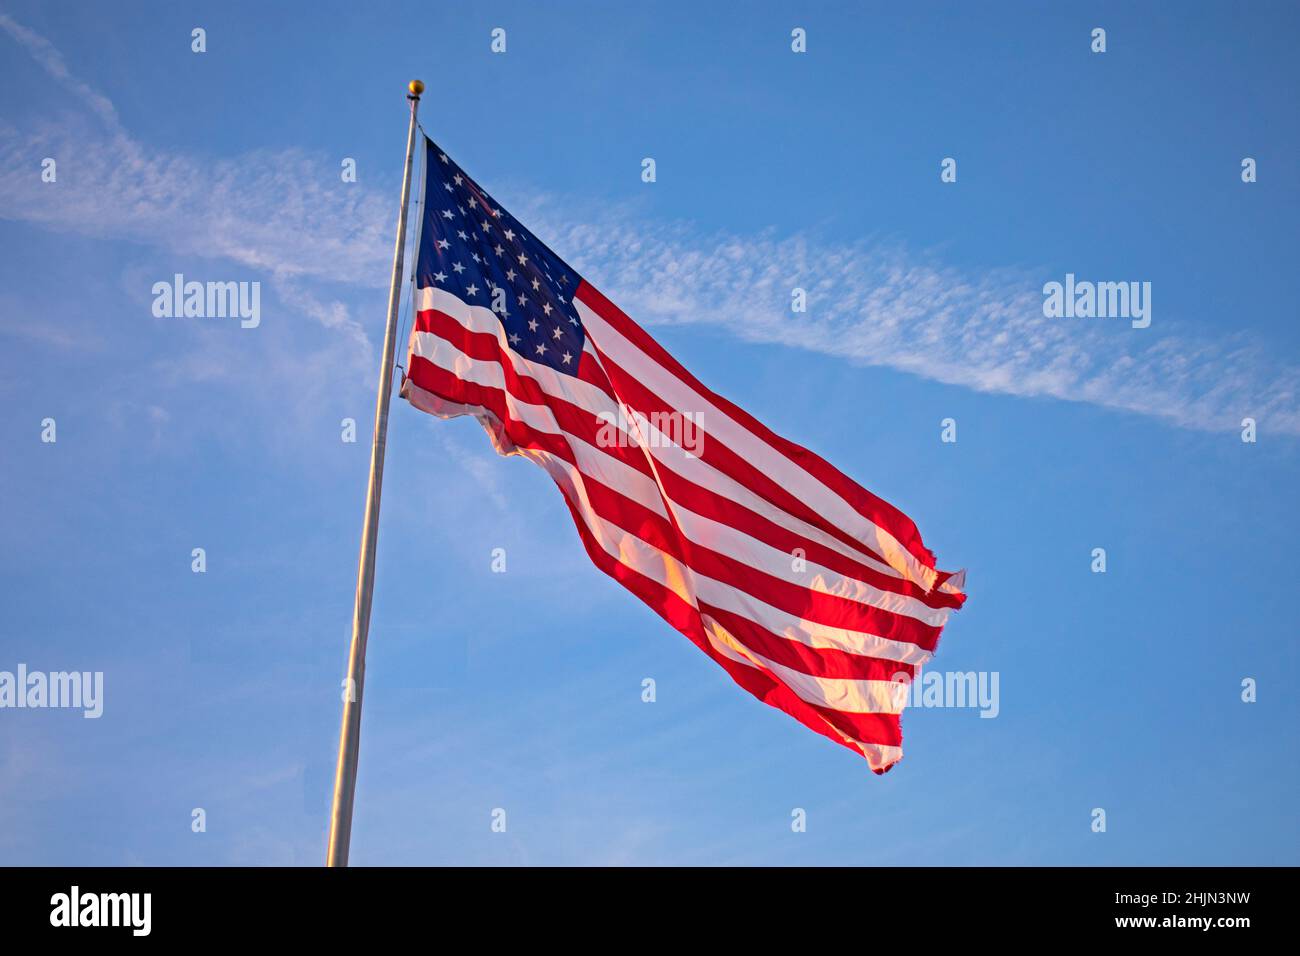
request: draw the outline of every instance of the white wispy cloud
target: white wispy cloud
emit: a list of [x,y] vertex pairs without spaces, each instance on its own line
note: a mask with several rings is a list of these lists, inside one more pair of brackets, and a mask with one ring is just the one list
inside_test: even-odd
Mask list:
[[30,56],[52,77],[68,90],[83,100],[96,115],[111,129],[120,130],[119,120],[115,109],[109,99],[73,75],[68,68],[62,55],[46,38],[20,24],[5,13],[0,12],[0,28],[27,51]]
[[[546,236],[584,276],[614,297],[622,309],[644,324],[707,323],[745,340],[811,350],[867,366],[887,367],[983,392],[1078,401],[1153,417],[1190,429],[1233,429],[1248,415],[1278,433],[1300,434],[1300,368],[1271,358],[1265,344],[1243,336],[1198,339],[1130,327],[1128,321],[1048,319],[1043,316],[1042,277],[1012,270],[971,275],[896,242],[869,240],[848,244],[820,242],[807,236],[703,234],[685,224],[627,226],[625,222],[573,223],[554,213],[554,203],[534,202],[531,220],[547,223]],[[796,286],[807,291],[808,312],[791,312],[791,292]]]
[[[1271,432],[1300,435],[1300,368],[1270,356],[1267,343],[1242,336],[1197,338],[1107,323],[1048,319],[1042,315],[1041,277],[1013,271],[974,274],[944,265],[933,255],[877,240],[839,245],[810,236],[704,234],[692,223],[635,222],[616,209],[574,221],[569,203],[497,194],[550,244],[643,324],[709,323],[747,340],[815,351],[867,366],[881,366],[984,392],[1085,402],[1196,429],[1232,429],[1249,415]],[[325,159],[287,148],[212,162],[140,144],[122,129],[111,101],[71,73],[59,52],[45,39],[0,14],[0,26],[54,79],[87,103],[99,129],[90,134],[72,113],[26,130],[0,126],[0,216],[78,234],[128,240],[235,263],[270,275],[285,299],[370,357],[370,337],[343,302],[320,297],[310,290],[324,283],[378,289],[387,280],[393,213],[392,197],[358,184],[342,184]],[[70,155],[77,144],[78,170],[51,189],[32,173],[32,155]],[[790,313],[790,293],[796,285],[808,291],[808,312]]]

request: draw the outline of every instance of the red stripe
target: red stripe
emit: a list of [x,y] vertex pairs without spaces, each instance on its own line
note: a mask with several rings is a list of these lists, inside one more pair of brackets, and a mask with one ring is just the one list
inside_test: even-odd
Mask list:
[[[872,569],[834,549],[788,530],[733,500],[690,481],[661,466],[670,476],[660,480],[670,496],[692,510],[734,527],[787,553],[798,547],[804,549],[805,557],[878,588],[914,597],[931,607],[961,607],[964,595],[925,589],[918,584]],[[715,438],[702,443],[701,458],[717,470],[748,487],[775,507],[832,536],[857,552],[887,565],[884,557],[829,522]],[[676,411],[629,374],[597,346],[603,368],[614,382],[616,392],[628,407],[647,415]],[[699,499],[693,489],[717,499],[703,510],[689,502]]]
[[[845,742],[836,729],[864,742],[901,747],[901,726],[896,715],[848,714],[809,704],[767,672],[736,663],[715,651],[705,634],[702,620],[696,610],[667,588],[610,556],[591,535],[572,501],[565,494],[565,500],[590,558],[597,567],[624,586],[721,666],[736,683],[764,702],[785,712],[810,729],[857,753],[857,748]],[[885,773],[891,765],[871,769],[877,773]]]
[[[896,746],[901,744],[901,729],[897,715],[848,714],[810,704],[767,673],[733,662],[713,649],[705,635],[699,614],[673,592],[637,571],[613,559],[591,535],[574,504],[561,489],[585,548],[596,565],[629,589],[724,668],[736,682],[767,703],[790,714],[806,726],[851,749],[832,727],[866,742]],[[407,363],[413,383],[447,400],[488,409],[499,418],[508,437],[519,446],[544,449],[576,467],[571,448],[562,437],[534,431],[508,415],[503,390],[468,382],[416,355]],[[880,666],[888,666],[893,675],[907,666],[840,652],[823,652],[769,635],[770,644],[762,640],[763,629],[719,608],[709,608],[709,613],[753,649],[769,659],[807,672],[824,671],[818,676],[841,676],[835,670],[851,657],[868,668],[867,673],[879,673]],[[583,478],[588,488],[605,488],[601,483]],[[661,523],[663,518],[626,501]],[[780,649],[777,640],[792,646]],[[890,768],[872,768],[879,773]]]
[[842,497],[861,515],[888,532],[926,567],[935,568],[935,557],[924,545],[915,524],[897,508],[863,488],[811,451],[777,435],[748,413],[705,387],[627,315],[584,280],[575,295],[648,356],[708,400],[738,424],[745,428]]
[[[939,628],[903,614],[815,592],[763,572],[718,551],[702,550],[700,564],[679,553],[675,555],[713,578],[725,581],[745,580],[747,575],[758,575],[762,589],[746,588],[751,594],[776,594],[782,600],[765,600],[799,617],[809,617],[827,625],[911,642],[931,651],[939,639]],[[792,555],[797,547],[805,549],[805,555],[829,558],[827,567],[851,565],[862,574],[847,573],[880,588],[898,592],[912,591],[932,605],[952,604],[953,597],[928,591],[908,582],[834,556],[839,553],[789,532],[724,497],[689,481],[659,462],[652,471],[645,450],[615,445],[600,450],[657,481],[672,499],[697,514],[726,523]],[[417,315],[416,328],[446,339],[471,358],[499,365],[509,390],[520,401],[550,407],[560,428],[590,445],[598,446],[597,435],[604,423],[592,411],[550,394],[534,379],[519,374],[493,334],[471,332],[452,317],[430,310]],[[810,592],[820,607],[818,618],[804,614]],[[673,522],[673,538],[689,539]],[[507,414],[503,401],[491,407],[501,415]],[[576,459],[569,455],[564,459],[576,464]]]
[[528,428],[525,424],[509,416],[501,390],[467,381],[417,355],[411,355],[408,360],[408,378],[421,388],[448,401],[462,404],[478,406],[493,412],[500,421],[504,432],[511,442],[522,447],[535,448],[549,452],[576,466],[573,450],[563,435],[545,433]]
[[606,375],[591,353],[584,351],[580,356],[577,377],[580,380],[601,390],[616,404],[618,400]]
[[[603,421],[590,409],[549,393],[534,378],[519,373],[508,356],[504,355],[499,341],[493,334],[468,330],[455,319],[434,309],[417,313],[415,331],[429,332],[447,341],[464,354],[478,361],[494,363],[501,367],[509,392],[520,401],[549,408],[563,431],[576,436],[593,445]],[[642,451],[637,447],[620,445],[600,449],[612,457],[650,477],[653,473]],[[586,373],[590,376],[604,376],[597,368]]]
[[[709,433],[707,422],[703,425],[707,436],[700,450],[701,459],[781,510],[834,537],[863,555],[886,564],[883,555],[827,520],[806,503],[793,495],[752,462],[748,461],[721,442],[714,434]],[[671,406],[624,369],[593,341],[600,356],[602,365],[624,403],[648,417],[655,413],[678,413],[682,411]]]
[[[599,516],[702,573],[792,615],[818,624],[871,634],[894,641],[910,643],[931,652],[938,643],[939,630],[908,617],[787,582],[692,541],[664,517],[582,471],[584,483],[592,508]],[[499,419],[507,436],[516,446],[548,451],[582,472],[571,446],[564,437],[536,431],[511,415],[503,390],[468,382],[417,355],[408,362],[410,377],[416,385],[447,400],[486,408]],[[824,670],[827,656],[840,653],[857,660],[839,663],[839,675],[876,680],[858,669],[862,662],[874,659],[826,648],[825,652],[799,658],[787,665],[802,671],[806,665],[823,669],[804,671],[819,676],[838,676]],[[754,651],[778,660],[757,645]]]
[[809,563],[818,565],[881,590],[911,597],[933,608],[958,608],[965,597],[935,590],[927,592],[921,586],[870,567],[830,547],[777,524],[770,519],[722,495],[696,484],[661,465],[658,470],[658,477],[669,497],[691,510],[737,530],[791,556],[800,550]]
[[701,612],[710,616],[748,648],[767,659],[796,671],[818,677],[834,679],[893,681],[902,673],[911,680],[915,673],[915,665],[827,648],[813,648],[799,641],[778,636],[743,616],[701,601],[699,605]]
[[[801,548],[807,560],[874,587],[920,600],[930,607],[960,608],[964,595],[925,589],[919,585],[869,567],[834,549],[793,532],[721,494],[680,475],[659,461],[652,470],[646,452],[636,447],[618,445],[601,450],[647,475],[656,478],[670,497],[696,513],[736,528],[776,549],[791,554]],[[472,358],[501,365],[511,392],[524,402],[552,407],[559,426],[591,443],[603,423],[592,410],[546,392],[534,379],[519,374],[494,334],[469,331],[454,318],[435,310],[417,312],[414,329],[441,337]],[[793,499],[773,505],[789,512],[792,505],[803,510],[803,520],[828,532],[859,552],[871,553],[855,539],[830,526]],[[612,388],[600,365],[584,352],[580,378],[602,390],[617,405]],[[627,386],[646,398],[638,405],[641,411],[672,411],[634,381]],[[629,379],[617,364],[605,359],[621,379]],[[705,442],[716,458],[721,443]],[[723,449],[733,463],[739,460],[729,450]],[[780,496],[790,497],[778,488]],[[770,484],[764,475],[758,478]]]
[[910,643],[930,652],[936,646],[940,630],[911,618],[836,595],[813,590],[784,580],[691,540],[674,524],[637,502],[584,473],[584,480],[593,509],[602,517],[651,544],[702,574],[735,588],[789,614],[823,625],[866,633],[896,641]]
[[[740,560],[691,541],[674,523],[590,477],[592,505],[602,517],[650,542],[701,573],[735,587],[789,614],[828,626],[863,632],[892,640],[911,643],[931,652],[937,645],[940,629],[911,617],[835,595],[812,590],[757,569]],[[519,399],[542,405],[548,398],[562,429],[594,446],[599,419],[571,404],[546,394],[535,380],[517,374],[501,355],[498,340],[486,333],[471,333],[450,317],[421,312],[420,330],[457,337],[460,350],[481,361],[493,361],[503,369],[508,388]],[[416,384],[453,401],[468,402],[488,408],[500,418],[511,441],[522,447],[541,447],[579,468],[576,457],[565,439],[562,453],[554,435],[536,432],[510,415],[503,394],[495,388],[473,385],[415,355],[407,365]],[[635,448],[602,448],[645,472],[648,466]],[[687,487],[682,505],[701,514],[708,503],[692,501]],[[456,394],[456,382],[472,387],[472,392]],[[531,435],[544,436],[544,444],[534,444]],[[429,376],[441,372],[439,381]]]

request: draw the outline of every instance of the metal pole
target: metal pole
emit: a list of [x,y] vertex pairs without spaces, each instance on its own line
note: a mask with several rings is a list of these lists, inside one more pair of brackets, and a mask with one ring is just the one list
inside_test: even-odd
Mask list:
[[371,612],[379,514],[389,409],[393,375],[395,344],[406,235],[406,225],[417,125],[417,109],[425,85],[417,79],[409,83],[410,118],[386,326],[380,372],[363,534],[360,551],[348,674],[333,795],[327,862],[330,867],[347,866],[348,860],[359,752],[361,712],[365,671],[365,656]]

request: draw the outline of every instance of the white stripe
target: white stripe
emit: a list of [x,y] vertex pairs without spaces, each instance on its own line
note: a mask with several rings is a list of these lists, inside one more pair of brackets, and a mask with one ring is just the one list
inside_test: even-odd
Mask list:
[[[582,475],[568,462],[545,451],[533,449],[513,449],[514,453],[530,458],[546,469],[574,503],[592,535],[611,556],[669,589],[698,610],[696,595],[707,603],[739,615],[779,637],[797,641],[807,646],[919,665],[929,660],[932,653],[910,643],[897,641],[864,632],[830,626],[807,620],[774,607],[734,586],[699,573],[658,548],[603,518],[591,504],[587,496]],[[495,418],[490,410],[478,408],[475,416]],[[407,389],[413,393],[424,392],[416,384],[408,383]],[[418,395],[412,402],[432,404]]]
[[944,627],[950,612],[949,608],[932,608],[916,598],[880,589],[802,557],[804,571],[794,571],[794,555],[776,548],[730,525],[696,513],[668,497],[673,514],[686,536],[695,542],[708,542],[708,547],[789,583],[826,595],[838,597],[915,619],[927,625],[940,628]]
[[[658,485],[641,472],[563,429],[549,407],[525,402],[508,388],[504,371],[499,363],[474,359],[457,349],[452,343],[431,333],[418,333],[412,340],[411,354],[416,355],[470,383],[500,390],[511,416],[535,431],[560,437],[568,443],[581,470],[607,486],[618,490],[631,499],[666,518],[668,514]],[[515,451],[512,445],[504,454]]]
[[[619,430],[634,444],[681,476],[754,512],[786,530],[804,537],[883,574],[902,579],[906,576],[890,565],[867,556],[817,527],[772,504],[751,489],[702,460],[685,454],[649,423],[645,416],[621,402],[612,404],[609,396],[599,388],[522,356],[510,347],[503,327],[495,314],[486,307],[470,305],[449,292],[433,287],[418,289],[417,311],[435,310],[452,318],[469,331],[493,335],[519,374],[534,378],[545,392],[596,413],[603,412],[617,416],[621,407],[624,417],[636,419],[651,438],[647,447],[636,433],[622,426],[623,417],[618,419]],[[430,333],[412,331],[412,345],[421,336],[437,337]],[[592,343],[589,337],[584,343],[584,353]]]
[[[838,727],[826,722],[826,728],[854,749],[859,750],[868,761],[870,767],[874,770],[883,770],[901,760],[903,752],[901,747],[862,741],[846,733]],[[721,626],[706,616],[706,635],[714,649],[734,663],[762,672],[768,669],[745,656],[750,652],[729,646],[713,628]],[[796,693],[801,699],[808,700],[796,688]],[[903,696],[905,705],[906,692]]]
[[[685,537],[794,585],[890,611],[938,627],[947,619],[948,609],[932,609],[914,598],[881,590],[813,563],[806,563],[808,572],[795,572],[790,554],[769,546],[729,526],[696,513],[669,498],[655,480],[561,428],[550,408],[525,402],[508,389],[504,372],[498,362],[475,360],[432,332],[417,332],[412,338],[411,353],[472,383],[501,390],[511,416],[536,431],[566,438],[581,471],[664,517],[669,517],[664,503],[668,501]],[[513,446],[503,448],[504,435],[499,433],[494,422],[483,422],[501,454],[516,452]],[[745,600],[753,602],[755,610],[771,606],[742,591]],[[785,614],[782,625],[789,627],[789,621],[804,620]],[[718,586],[740,591],[739,586],[718,582]],[[831,630],[828,625],[814,624],[816,628]],[[711,603],[722,606],[721,601],[705,598]],[[608,397],[599,393],[608,408]],[[858,631],[842,631],[846,634],[862,634]]]
[[909,684],[884,680],[860,680],[812,676],[792,669],[771,660],[749,648],[731,634],[720,622],[705,613],[702,617],[711,644],[721,653],[734,660],[749,663],[769,672],[780,682],[791,688],[805,702],[848,713],[900,714],[907,703]]
[[703,417],[705,434],[712,435],[734,452],[753,464],[838,527],[843,529],[878,554],[907,578],[929,589],[937,576],[935,570],[925,566],[887,531],[871,522],[842,497],[758,436],[730,418],[687,384],[646,354],[582,301],[576,297],[573,302],[587,331],[600,350],[671,408],[690,411]]
[[546,452],[520,449],[522,453],[539,462],[562,487],[573,492],[570,498],[582,514],[589,530],[609,554],[667,588],[698,610],[697,599],[737,614],[776,635],[816,648],[833,649],[855,654],[920,665],[931,659],[931,653],[913,644],[896,641],[859,631],[833,627],[797,617],[772,606],[738,588],[698,572],[658,548],[608,521],[591,506],[582,483],[582,476],[569,463]]
[[[573,502],[593,537],[610,556],[668,589],[698,611],[697,593],[708,604],[724,607],[747,618],[742,605],[727,606],[726,596],[737,593],[733,587],[703,575],[651,544],[603,518],[589,502],[581,474],[571,464],[542,450],[522,449],[521,453],[543,465]],[[807,702],[839,710],[867,713],[900,713],[909,687],[895,682],[822,678],[794,671],[746,649],[712,618],[701,614],[702,620],[712,623],[717,636],[736,652],[748,655],[748,661],[769,670]],[[889,653],[876,653],[898,643],[858,632],[844,631],[801,620],[803,635],[784,634],[812,647],[831,648],[860,655],[900,660]],[[856,636],[852,646],[845,646],[849,642],[819,640],[820,634],[833,630]],[[913,645],[901,644],[913,659],[905,662],[921,664],[931,656]],[[763,619],[749,618],[760,627],[773,630]],[[756,601],[755,607],[769,608]],[[918,650],[925,660],[915,657]],[[863,649],[869,642],[871,650]]]
[[[772,572],[790,581],[789,555],[729,526],[693,512],[666,498],[655,481],[560,428],[551,409],[522,401],[509,390],[499,363],[476,361],[432,333],[412,333],[412,352],[468,381],[500,390],[513,416],[536,431],[563,436],[574,450],[580,468],[543,451],[498,446],[499,452],[524,454],[543,466],[563,488],[596,541],[610,556],[664,586],[698,609],[695,596],[746,618],[769,631],[807,645],[917,664],[924,663],[931,655],[913,645],[859,632],[827,627],[784,613],[730,585],[699,574],[670,555],[603,518],[592,506],[585,492],[584,472],[662,514],[666,499],[685,534],[752,566],[776,562]],[[766,672],[810,704],[855,713],[899,713],[907,698],[906,687],[892,682],[819,678],[785,667],[750,650],[711,616],[701,614],[705,632],[717,652],[737,664]],[[441,290],[424,289],[420,308],[436,308],[472,330],[493,332],[519,373],[533,378],[548,393],[593,410],[617,408],[602,391],[523,357],[507,347],[502,327],[490,310],[469,306]],[[909,597],[883,591],[809,563],[811,579],[790,582],[865,603],[891,602],[887,609],[942,626],[933,616],[947,609],[932,609]],[[417,406],[446,418],[469,413],[478,417],[495,441],[504,432],[491,410],[444,401],[408,381],[402,393]],[[873,769],[882,769],[900,760],[902,748],[859,741],[828,725],[830,730],[865,755]],[[821,536],[818,528],[790,528],[807,537]],[[843,553],[844,545],[832,539],[830,545]],[[863,557],[850,550],[847,555],[861,562]],[[648,434],[656,432],[642,419]],[[656,447],[644,449],[654,456]]]

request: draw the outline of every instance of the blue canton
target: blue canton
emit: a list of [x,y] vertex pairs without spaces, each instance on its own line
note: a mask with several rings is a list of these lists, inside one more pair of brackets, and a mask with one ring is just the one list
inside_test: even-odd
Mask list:
[[565,373],[576,374],[584,340],[584,329],[571,300],[582,278],[500,206],[432,141],[426,137],[424,201],[416,268],[416,287],[440,287],[470,304],[492,309],[503,327],[510,347],[522,356]]

